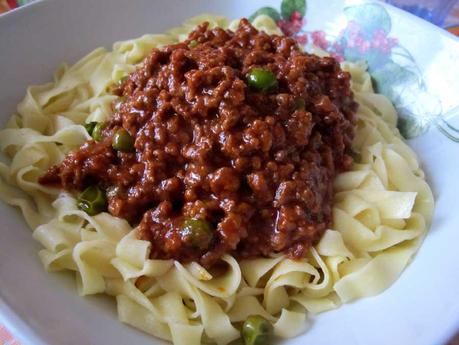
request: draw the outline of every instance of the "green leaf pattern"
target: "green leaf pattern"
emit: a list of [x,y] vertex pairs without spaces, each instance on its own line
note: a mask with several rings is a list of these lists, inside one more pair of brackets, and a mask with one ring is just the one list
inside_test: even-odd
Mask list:
[[298,12],[301,16],[302,17],[304,17],[306,12],[306,1],[304,0],[283,0],[281,4],[281,10],[282,18],[286,20],[289,20],[294,12]]
[[249,20],[252,21],[258,16],[261,15],[266,15],[270,17],[276,22],[281,19],[281,17],[278,11],[275,9],[271,7],[264,7],[259,9],[255,12],[249,17]]
[[372,35],[376,30],[382,28],[387,35],[391,30],[391,19],[389,15],[385,9],[381,5],[375,4],[366,4],[348,7],[344,9],[344,13],[349,20],[352,20],[358,23],[366,29],[363,31],[369,35]]

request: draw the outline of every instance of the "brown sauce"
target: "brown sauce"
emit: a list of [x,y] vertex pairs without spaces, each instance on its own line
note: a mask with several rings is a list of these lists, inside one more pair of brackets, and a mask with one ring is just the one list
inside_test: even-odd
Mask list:
[[[333,193],[332,182],[337,173],[351,167],[352,159],[348,154],[353,137],[356,105],[350,87],[350,77],[332,57],[320,57],[302,52],[292,38],[260,33],[243,19],[237,31],[233,32],[218,28],[209,30],[204,23],[191,33],[186,42],[153,50],[142,64],[114,93],[126,99],[114,112],[103,132],[104,138],[101,142],[88,141],[40,178],[41,184],[57,186],[72,191],[80,191],[91,184],[98,184],[107,191],[109,213],[139,225],[139,237],[152,242],[151,258],[176,259],[182,261],[196,260],[209,267],[227,252],[240,258],[268,255],[275,252],[285,252],[295,259],[304,256],[308,248],[318,242],[326,228],[330,226]],[[276,77],[278,84],[275,90],[260,92],[248,86],[247,77],[254,67],[271,71]],[[197,243],[182,232],[185,219],[204,219],[213,231],[211,241]],[[119,128],[125,128],[135,140],[135,151],[122,152],[112,149],[112,137]]]

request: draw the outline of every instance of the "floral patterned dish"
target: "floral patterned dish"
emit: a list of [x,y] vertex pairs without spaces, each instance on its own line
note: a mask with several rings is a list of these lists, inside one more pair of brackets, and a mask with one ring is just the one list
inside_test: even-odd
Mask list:
[[[455,159],[459,153],[459,40],[449,33],[400,10],[378,2],[335,0],[261,0],[167,1],[79,0],[45,0],[28,5],[0,17],[0,37],[2,76],[0,83],[0,117],[3,125],[23,95],[28,84],[45,82],[51,78],[53,69],[63,60],[73,62],[95,47],[148,33],[159,33],[194,15],[207,12],[234,18],[265,14],[271,17],[285,34],[293,37],[308,50],[320,48],[340,60],[365,61],[377,91],[389,97],[397,108],[399,115],[398,128],[418,154],[435,193],[437,207],[431,230],[413,263],[392,287],[379,296],[362,300],[309,319],[315,325],[303,336],[283,342],[290,345],[310,344],[410,344],[427,345],[444,343],[459,327],[459,302],[456,291],[459,284],[459,250],[459,213],[454,208],[457,197],[459,166]],[[26,344],[163,344],[157,340],[116,322],[112,304],[101,298],[81,299],[76,295],[72,279],[65,275],[50,275],[43,271],[36,257],[36,246],[20,216],[5,204],[0,204],[0,323],[4,323]]]

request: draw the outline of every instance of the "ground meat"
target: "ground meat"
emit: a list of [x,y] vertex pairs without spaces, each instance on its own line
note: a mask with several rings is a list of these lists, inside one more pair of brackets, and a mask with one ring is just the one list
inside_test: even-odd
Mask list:
[[[139,225],[139,237],[152,242],[151,257],[184,261],[196,260],[209,267],[227,252],[241,258],[268,255],[275,252],[284,252],[295,258],[303,257],[309,247],[317,243],[331,222],[332,182],[338,172],[348,169],[352,163],[349,152],[354,130],[356,105],[350,87],[350,77],[332,57],[320,57],[302,52],[293,39],[259,32],[243,19],[235,33],[218,28],[210,30],[206,23],[198,26],[185,42],[152,50],[143,63],[114,93],[126,100],[116,107],[100,142],[88,141],[78,150],[69,154],[62,163],[50,169],[39,181],[46,185],[56,185],[71,191],[81,190],[92,184],[98,184],[107,189],[109,213]],[[257,91],[247,85],[247,77],[254,67],[271,71],[277,77],[278,87],[270,92]],[[183,231],[187,219],[204,220],[213,231],[210,241],[195,243]],[[135,151],[122,152],[112,149],[112,137],[119,128],[125,128],[135,139]]]

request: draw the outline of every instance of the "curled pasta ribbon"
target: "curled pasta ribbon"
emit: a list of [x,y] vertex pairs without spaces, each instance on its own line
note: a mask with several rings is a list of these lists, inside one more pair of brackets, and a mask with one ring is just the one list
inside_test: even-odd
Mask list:
[[135,278],[144,277],[160,277],[173,267],[173,260],[150,260],[149,258],[151,246],[150,242],[137,239],[137,234],[135,230],[130,232],[120,240],[116,247],[116,257],[112,259],[111,263],[120,273],[125,281]]
[[[228,255],[224,255],[221,259],[228,264],[226,273],[218,277],[214,278],[211,276],[204,279],[200,279],[191,273],[192,264],[183,265],[176,261],[175,264],[177,270],[194,286],[211,296],[224,298],[235,294],[240,286],[241,280],[241,270],[237,261],[232,257]],[[201,273],[206,277],[205,269],[200,266]]]
[[[353,92],[359,105],[353,150],[359,155],[351,170],[340,174],[334,182],[333,226],[326,230],[320,242],[301,260],[291,260],[282,255],[238,261],[230,255],[222,256],[227,268],[223,274],[216,276],[197,263],[181,263],[170,260],[150,260],[151,243],[138,239],[137,232],[126,221],[104,213],[92,217],[78,209],[74,195],[38,185],[37,177],[90,137],[82,125],[88,121],[105,121],[110,116],[112,103],[117,97],[107,92],[110,86],[134,70],[151,49],[183,40],[197,24],[207,20],[211,27],[236,27],[239,21],[228,22],[224,17],[204,15],[188,20],[182,27],[172,29],[164,35],[145,35],[139,38],[115,43],[112,52],[100,47],[72,66],[62,65],[55,72],[53,81],[45,85],[31,86],[4,130],[0,130],[0,148],[12,161],[7,165],[0,162],[0,199],[19,208],[33,231],[33,237],[43,246],[38,255],[48,271],[68,270],[75,271],[79,292],[83,295],[105,293],[116,297],[118,316],[121,321],[148,333],[179,345],[196,345],[206,342],[226,345],[241,336],[235,325],[253,314],[261,315],[273,324],[275,334],[280,337],[294,337],[307,329],[306,313],[314,314],[335,308],[348,301],[380,293],[393,284],[408,264],[424,239],[432,217],[434,200],[415,153],[403,141],[396,127],[397,113],[387,98],[374,92],[365,64],[345,62],[342,67],[350,73]],[[254,20],[255,27],[270,34],[282,34],[275,23],[269,16],[261,15]]]

